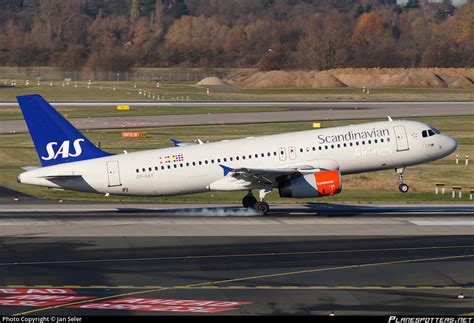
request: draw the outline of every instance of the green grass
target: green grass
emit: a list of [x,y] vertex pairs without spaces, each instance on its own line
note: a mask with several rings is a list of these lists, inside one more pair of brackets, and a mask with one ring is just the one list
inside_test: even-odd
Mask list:
[[[38,87],[36,81],[26,86],[24,81],[19,80],[16,87],[8,87],[0,88],[0,100],[9,100],[14,101],[17,95],[36,93],[43,95],[47,100],[92,100],[96,99],[107,100],[153,100],[147,96],[140,94],[140,90],[149,92],[167,100],[292,100],[336,100],[340,99],[351,100],[474,100],[474,89],[432,88],[370,88],[370,95],[364,94],[360,88],[243,88],[235,86],[209,87],[211,92],[206,94],[206,87],[183,83],[177,84],[161,83],[158,89],[155,82],[139,82],[135,83],[126,81],[115,82],[111,81],[103,82],[92,82],[91,86],[87,89],[87,82],[72,82],[67,86],[62,87],[62,82],[55,82],[53,86],[49,86],[49,82],[43,82]],[[113,91],[114,85],[117,90]],[[77,87],[73,86],[77,83]]]
[[[276,191],[267,197],[270,202],[305,202],[370,203],[436,203],[469,202],[465,193],[463,199],[451,199],[450,195],[438,196],[434,195],[434,183],[444,182],[447,187],[457,185],[467,188],[474,186],[474,161],[468,166],[454,164],[454,154],[443,159],[431,163],[408,168],[406,172],[406,181],[412,187],[408,194],[399,193],[397,178],[393,171],[385,171],[345,176],[343,180],[343,192],[336,196],[317,199],[280,199]],[[78,200],[146,202],[198,202],[203,203],[240,202],[243,192],[215,192],[184,196],[164,198],[136,197],[105,197],[101,195],[53,190],[16,183],[16,176],[22,172],[21,167],[27,165],[38,165],[38,159],[28,134],[0,135],[0,185],[42,198],[53,199]],[[86,132],[85,135],[95,142],[100,141],[103,149],[117,153],[125,149],[130,151],[159,148],[171,146],[170,137],[190,142],[198,138],[204,141],[212,141],[311,129],[311,122],[297,122],[295,123],[280,123],[264,124],[169,127],[142,129],[148,133],[148,138],[142,139],[121,138],[120,132],[124,130],[102,130]],[[474,122],[474,116],[465,116],[461,117],[438,117],[410,118],[424,121],[455,137],[460,143],[457,153],[462,157],[466,155],[474,156],[474,133],[472,129]],[[370,120],[349,120],[345,121],[325,121],[322,125],[326,127],[366,122]]]
[[[74,106],[70,107],[57,107],[58,111],[68,118],[74,118],[116,117],[139,116],[166,115],[204,114],[227,113],[262,112],[286,111],[289,109],[276,107],[253,107],[203,106],[161,106],[153,107],[133,106],[132,104],[130,111],[117,111],[115,107],[105,107],[101,106],[93,107]],[[0,107],[0,120],[18,120],[23,118],[19,107]]]

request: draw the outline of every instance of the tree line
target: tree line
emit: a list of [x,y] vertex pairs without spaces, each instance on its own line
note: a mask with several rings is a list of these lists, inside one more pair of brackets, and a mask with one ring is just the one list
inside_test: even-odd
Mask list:
[[263,70],[278,69],[328,69],[341,67],[474,67],[474,2],[456,8],[448,3],[420,5],[417,0],[410,0],[405,6],[397,5],[394,0],[155,0],[0,0],[0,65],[27,66],[56,66],[67,71],[87,67],[97,71],[126,71],[133,67],[256,67]]

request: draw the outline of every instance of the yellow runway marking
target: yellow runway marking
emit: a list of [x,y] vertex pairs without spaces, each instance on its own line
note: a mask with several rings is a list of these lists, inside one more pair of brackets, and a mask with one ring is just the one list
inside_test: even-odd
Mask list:
[[474,248],[474,245],[460,245],[456,246],[424,247],[402,248],[367,249],[330,250],[320,251],[285,252],[258,253],[236,254],[208,255],[188,256],[164,257],[129,258],[94,259],[86,260],[42,261],[20,262],[14,262],[0,263],[0,266],[41,265],[50,264],[69,264],[92,263],[117,262],[138,261],[178,260],[189,260],[204,259],[221,258],[244,257],[282,256],[295,255],[310,255],[323,254],[346,253],[380,252],[395,251],[435,250],[448,249]]
[[[359,290],[382,289],[391,289],[395,290],[400,289],[457,289],[474,290],[474,286],[429,286],[425,285],[421,286],[405,286],[401,285],[387,286],[378,286],[374,285],[370,286],[351,286],[347,285],[333,286],[323,286],[319,285],[315,286],[302,286],[272,285],[274,286],[266,285],[249,286],[243,285],[219,286],[211,285],[213,286],[198,286],[194,287],[184,286],[133,286],[129,285],[117,286],[90,286],[68,285],[58,286],[48,285],[48,288],[57,289],[71,288],[78,289],[155,289],[159,289],[163,288],[168,289],[354,289]],[[42,288],[43,285],[28,286],[24,285],[10,285],[6,286],[0,286],[0,289],[17,288],[25,288],[29,289]]]
[[[199,283],[184,285],[189,288],[194,287],[209,286],[228,283],[266,278],[287,276],[329,271],[349,269],[362,268],[400,264],[415,263],[441,260],[465,259],[474,257],[474,254],[470,254],[466,255],[438,257],[411,259],[382,262],[348,265],[335,267],[319,268],[297,271],[258,275],[237,278]],[[84,304],[121,297],[136,295],[139,295],[151,293],[174,289],[169,287],[156,289],[146,290],[124,293],[102,297],[63,304],[34,309],[13,314],[14,316],[23,315],[27,315],[51,309],[62,308],[70,306]]]

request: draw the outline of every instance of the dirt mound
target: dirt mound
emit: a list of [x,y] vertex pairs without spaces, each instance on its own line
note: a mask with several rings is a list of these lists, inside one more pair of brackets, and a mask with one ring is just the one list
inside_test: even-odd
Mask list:
[[328,71],[323,71],[314,75],[314,76],[311,83],[311,87],[318,88],[323,87],[321,88],[340,87],[347,87],[347,85],[337,78],[332,74]]
[[327,71],[320,72],[294,71],[290,72],[286,71],[271,71],[267,72],[258,72],[246,78],[242,78],[240,74],[238,77],[233,77],[227,82],[247,87],[263,88],[305,87],[345,87],[346,85],[340,81]]
[[227,83],[221,79],[217,77],[206,77],[197,83],[197,85],[206,86],[216,86],[227,85]]
[[342,68],[325,71],[280,71],[258,72],[251,74],[233,76],[227,82],[246,87],[264,88],[275,87],[311,87],[315,88],[356,87],[396,87],[419,88],[444,88],[448,87],[459,88],[466,88],[473,87],[474,69],[470,68],[354,68]]

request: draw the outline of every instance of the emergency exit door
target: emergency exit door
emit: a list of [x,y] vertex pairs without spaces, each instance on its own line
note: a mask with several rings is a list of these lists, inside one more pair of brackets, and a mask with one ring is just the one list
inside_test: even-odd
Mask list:
[[111,162],[107,162],[107,167],[108,179],[109,187],[120,186],[122,185],[121,182],[120,176],[119,165],[118,161],[109,161]]

